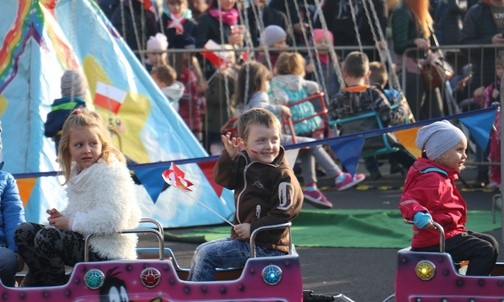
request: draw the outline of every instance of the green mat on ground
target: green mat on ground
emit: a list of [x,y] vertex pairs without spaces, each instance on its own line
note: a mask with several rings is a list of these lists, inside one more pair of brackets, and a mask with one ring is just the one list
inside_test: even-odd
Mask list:
[[[404,224],[399,211],[395,210],[303,210],[293,222],[292,233],[294,245],[302,247],[342,247],[365,248],[400,248],[410,245],[412,230],[410,225]],[[168,231],[164,234],[167,240],[196,242],[207,241],[228,236],[230,229],[229,225],[213,227],[197,228],[182,234],[174,235]],[[487,232],[501,227],[500,215],[496,215],[498,221],[493,225],[491,211],[469,211],[467,228],[471,230],[481,232]]]

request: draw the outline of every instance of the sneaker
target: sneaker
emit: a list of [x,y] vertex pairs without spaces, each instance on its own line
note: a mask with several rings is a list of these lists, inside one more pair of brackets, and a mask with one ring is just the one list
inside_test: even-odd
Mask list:
[[342,181],[335,183],[336,188],[339,192],[340,191],[344,190],[356,185],[361,182],[366,178],[364,174],[360,173],[356,173],[353,177],[349,173],[345,173],[345,179]]
[[492,181],[490,181],[490,183],[486,185],[487,190],[488,189],[495,190],[499,189],[500,185],[499,183]]
[[320,208],[329,209],[327,208],[332,208],[332,204],[329,200],[328,202],[327,198],[317,189],[313,191],[303,190],[304,197],[307,202],[315,207]]

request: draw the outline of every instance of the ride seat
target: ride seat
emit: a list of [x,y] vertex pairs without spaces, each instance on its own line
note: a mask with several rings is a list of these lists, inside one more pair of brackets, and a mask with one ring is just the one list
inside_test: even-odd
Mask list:
[[[401,151],[406,151],[397,142],[397,140],[393,134],[389,133],[384,133],[376,137],[371,138],[366,138],[367,142],[361,155],[362,158],[385,155]],[[379,127],[376,129],[383,129],[385,128],[377,112],[376,111],[372,111],[353,116],[329,121],[329,125],[333,130],[336,136],[340,129],[346,126],[353,125],[359,127],[358,125],[366,125],[369,123],[374,123]],[[396,108],[398,106],[393,104],[392,109]],[[370,129],[362,131],[369,131]],[[351,134],[358,134],[356,132]],[[344,133],[349,134],[351,133]]]
[[307,102],[312,103],[316,113],[297,119],[292,119],[292,123],[295,128],[295,125],[303,122],[307,120],[312,119],[318,116],[323,120],[319,127],[311,133],[319,132],[323,132],[322,133],[326,132],[329,128],[328,117],[328,111],[325,100],[325,94],[322,92],[318,92],[300,100],[294,102],[290,102],[286,105],[290,108]]

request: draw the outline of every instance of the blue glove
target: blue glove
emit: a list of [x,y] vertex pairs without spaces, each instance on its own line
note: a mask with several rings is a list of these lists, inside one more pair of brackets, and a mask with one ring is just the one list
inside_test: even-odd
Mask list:
[[416,227],[420,229],[422,229],[432,220],[432,216],[428,213],[422,212],[418,212],[414,214],[413,218],[413,222]]

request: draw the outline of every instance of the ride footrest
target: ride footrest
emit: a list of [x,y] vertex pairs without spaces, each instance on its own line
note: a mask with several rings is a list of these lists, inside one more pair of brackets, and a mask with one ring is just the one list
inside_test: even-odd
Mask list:
[[303,290],[303,302],[318,302],[335,301],[335,300],[333,296],[326,295],[314,294],[312,290]]

